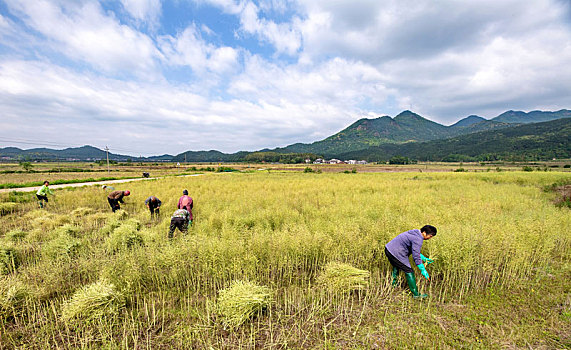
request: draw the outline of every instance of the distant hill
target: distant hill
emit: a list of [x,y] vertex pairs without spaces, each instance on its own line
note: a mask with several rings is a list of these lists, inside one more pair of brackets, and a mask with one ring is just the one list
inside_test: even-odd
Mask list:
[[532,111],[527,113],[520,111],[507,111],[492,119],[492,121],[507,123],[535,123],[542,122],[564,118],[571,118],[571,111],[569,110],[563,109],[555,112],[543,111]]
[[326,157],[335,157],[338,153],[366,149],[372,146],[395,143],[419,142],[445,138],[487,130],[513,126],[507,123],[487,120],[481,117],[471,116],[466,118],[451,126],[445,126],[424,118],[417,114],[407,110],[402,112],[394,118],[387,116],[371,119],[360,119],[345,129],[323,140],[308,144],[297,143],[281,148],[277,148],[272,151],[287,153],[293,152],[322,154]]
[[472,115],[460,120],[451,126],[451,127],[455,128],[460,127],[464,127],[471,126],[471,125],[486,121],[486,119],[482,117],[474,115]]
[[[0,158],[4,157],[8,157],[14,160],[29,160],[34,161],[38,160],[63,161],[91,161],[107,159],[107,153],[103,150],[99,149],[95,147],[86,145],[81,147],[72,148],[68,148],[61,150],[57,150],[46,148],[37,148],[25,150],[13,147],[0,148]],[[161,160],[163,161],[172,159],[172,156],[168,155],[157,156],[146,158],[134,157],[132,156],[109,153],[109,159],[116,161],[138,160],[157,161]]]
[[341,159],[364,159],[370,161],[386,161],[395,156],[400,156],[418,160],[438,161],[455,160],[459,161],[508,159],[517,160],[543,160],[555,158],[571,158],[571,118],[553,120],[548,122],[518,125],[513,127],[486,131],[445,139],[423,142],[400,144],[389,144],[372,147],[364,150],[342,153],[337,156]]
[[246,155],[251,152],[239,152],[231,154],[227,154],[219,151],[213,150],[208,151],[189,151],[181,153],[173,157],[172,161],[177,162],[226,162],[239,161]]
[[[480,157],[486,153],[492,153],[500,156],[513,155],[532,157],[532,154],[543,159],[551,157],[561,158],[568,153],[569,137],[560,130],[549,130],[549,125],[558,125],[568,131],[566,121],[541,126],[536,123],[571,119],[571,111],[563,109],[555,112],[543,111],[522,112],[518,111],[507,111],[490,120],[473,115],[464,118],[452,125],[446,126],[429,120],[411,111],[404,111],[395,117],[386,116],[370,119],[365,118],[358,120],[343,130],[322,140],[307,144],[297,143],[282,148],[270,149],[266,148],[255,152],[238,152],[229,154],[214,150],[206,151],[189,151],[173,156],[167,154],[148,157],[139,157],[109,153],[109,160],[126,161],[130,159],[134,161],[215,162],[233,162],[254,159],[296,159],[302,156],[306,157],[319,156],[327,158],[383,160],[392,155],[400,155],[422,160],[440,160],[455,154],[467,157]],[[14,147],[0,148],[0,159],[11,160],[90,161],[106,159],[106,151],[90,146],[83,146],[61,150],[38,148],[24,150]],[[511,132],[524,133],[522,137],[513,136]],[[559,141],[551,137],[558,134]]]

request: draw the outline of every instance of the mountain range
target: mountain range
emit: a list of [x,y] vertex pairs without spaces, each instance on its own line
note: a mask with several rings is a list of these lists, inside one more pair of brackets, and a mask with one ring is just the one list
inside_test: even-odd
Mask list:
[[[266,149],[255,152],[240,152],[228,154],[214,150],[206,151],[187,151],[174,156],[168,154],[149,157],[135,157],[109,153],[109,159],[116,161],[185,161],[189,162],[242,161],[250,154],[269,152],[281,154],[301,153],[318,155],[327,158],[385,160],[388,155],[400,155],[416,159],[441,160],[451,155],[462,155],[473,158],[486,153],[506,156],[520,154],[519,149],[527,150],[528,159],[531,153],[544,157],[553,157],[556,153],[558,158],[571,157],[569,137],[570,133],[564,134],[571,119],[571,111],[564,109],[555,112],[543,111],[522,112],[518,111],[507,111],[490,120],[474,115],[462,119],[449,127],[429,120],[411,111],[404,111],[393,118],[387,116],[371,119],[363,118],[330,137],[309,144],[297,143],[282,148]],[[61,160],[72,160],[91,161],[106,158],[107,152],[91,146],[84,146],[60,150],[41,148],[24,150],[14,147],[0,148],[0,159]],[[538,123],[543,124],[537,127],[529,126]]]

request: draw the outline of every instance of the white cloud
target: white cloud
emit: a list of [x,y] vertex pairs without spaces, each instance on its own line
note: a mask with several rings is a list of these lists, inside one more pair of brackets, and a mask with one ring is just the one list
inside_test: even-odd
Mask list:
[[149,22],[154,25],[156,24],[161,13],[161,0],[120,0],[124,7],[132,17],[142,22]]
[[160,38],[160,47],[164,55],[165,63],[171,65],[187,66],[191,67],[194,72],[200,75],[208,71],[219,73],[229,72],[236,67],[239,54],[238,51],[230,47],[217,47],[204,41],[201,37],[195,25],[191,25],[176,37],[166,36]]
[[291,22],[276,23],[275,21],[264,18],[260,15],[261,9],[269,12],[275,11],[280,12],[285,11],[286,7],[283,2],[268,1],[262,2],[261,8],[252,1],[242,1],[238,2],[230,0],[196,0],[196,2],[202,4],[206,3],[220,8],[227,13],[239,16],[241,26],[240,31],[249,35],[257,36],[262,42],[266,42],[274,46],[278,54],[295,55],[301,47],[301,34],[296,28],[298,20],[296,18]]
[[93,1],[71,2],[54,2],[43,0],[6,0],[12,11],[20,15],[27,25],[44,35],[48,44],[53,46],[54,50],[60,50],[72,59],[85,62],[106,73],[115,73],[151,77],[155,74],[155,60],[160,56],[151,39],[145,35],[125,25],[121,25],[117,20],[104,14],[99,4]]

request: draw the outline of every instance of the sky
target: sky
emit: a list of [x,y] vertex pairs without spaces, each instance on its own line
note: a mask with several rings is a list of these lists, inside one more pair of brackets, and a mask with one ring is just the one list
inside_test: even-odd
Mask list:
[[26,149],[36,147],[62,148],[90,145],[116,153],[145,156],[214,149],[228,153],[280,147],[299,142],[310,143],[330,136],[361,118],[392,117],[407,109],[447,126],[471,114],[490,119],[508,110],[557,110],[571,107],[571,0],[169,0],[0,0],[0,147],[12,146]]

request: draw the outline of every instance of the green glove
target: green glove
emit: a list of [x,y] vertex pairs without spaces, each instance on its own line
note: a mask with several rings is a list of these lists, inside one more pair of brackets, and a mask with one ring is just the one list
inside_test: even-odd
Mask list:
[[425,268],[423,264],[420,264],[416,266],[419,268],[419,269],[422,275],[428,280],[430,280],[429,274],[428,273]]
[[421,260],[427,264],[425,265],[431,264],[429,263],[433,263],[433,260],[424,256],[423,254],[420,254]]

